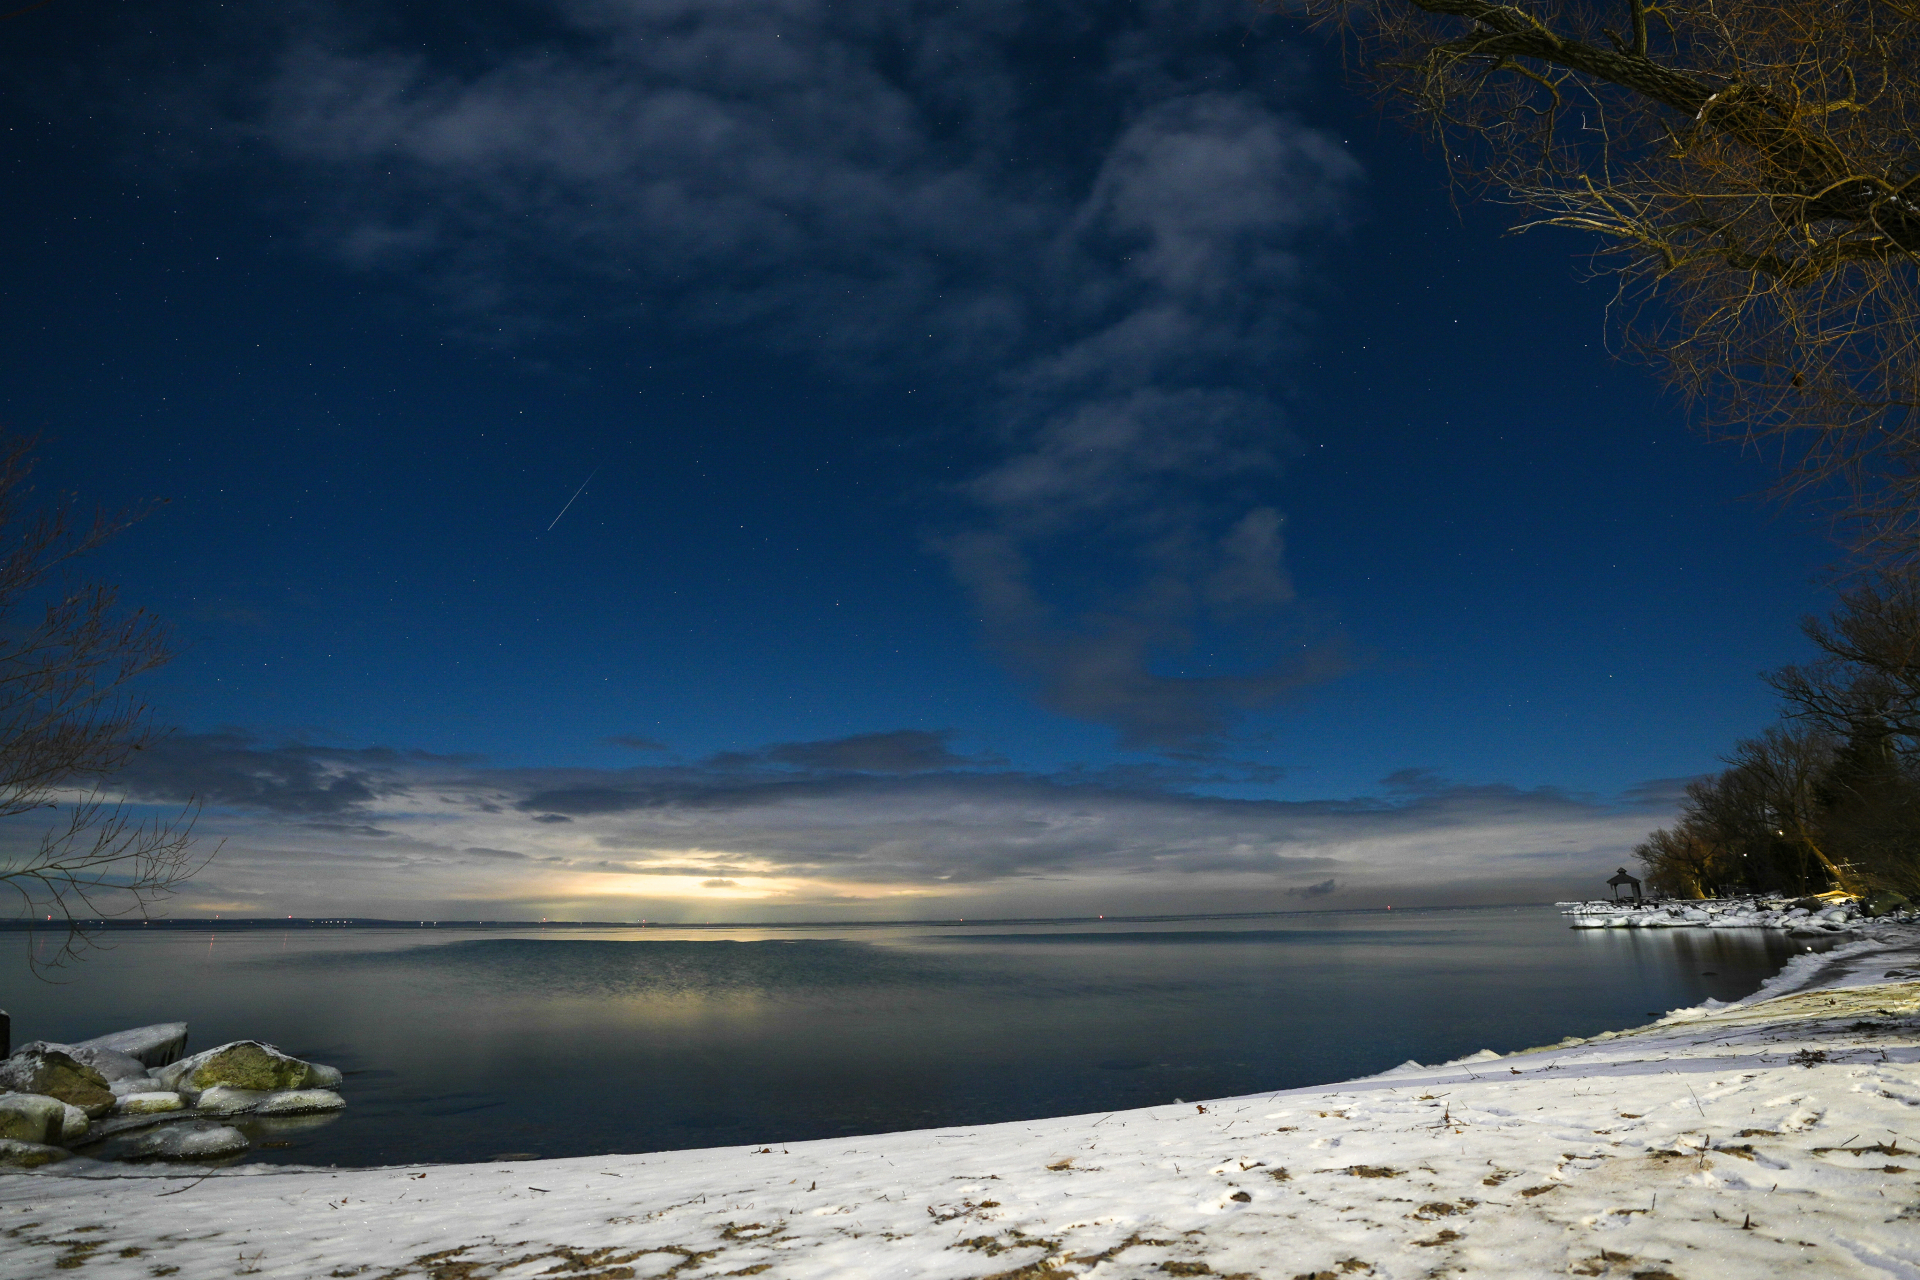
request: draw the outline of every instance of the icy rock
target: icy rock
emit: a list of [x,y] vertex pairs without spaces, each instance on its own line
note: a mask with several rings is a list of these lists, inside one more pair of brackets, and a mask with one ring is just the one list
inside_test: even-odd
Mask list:
[[60,1139],[62,1143],[70,1145],[86,1135],[91,1119],[84,1110],[70,1103],[63,1103],[64,1112]]
[[0,1093],[0,1139],[33,1144],[54,1144],[62,1138],[65,1122],[65,1104],[50,1096],[21,1092]]
[[306,1088],[329,1090],[338,1089],[344,1082],[344,1075],[338,1068],[310,1062],[308,1075],[305,1082]]
[[78,1043],[72,1047],[78,1049],[98,1048],[132,1057],[148,1069],[172,1064],[185,1054],[189,1027],[185,1022],[170,1022],[145,1026],[108,1034]]
[[147,1091],[123,1094],[118,1097],[114,1113],[121,1116],[154,1114],[183,1110],[186,1104],[179,1093],[167,1091]]
[[150,1076],[143,1075],[137,1078],[111,1081],[108,1088],[118,1098],[137,1093],[157,1091],[160,1085]]
[[61,1147],[35,1142],[0,1138],[0,1167],[23,1168],[33,1168],[66,1159],[72,1154]]
[[254,1111],[275,1094],[270,1090],[246,1089],[217,1085],[201,1091],[194,1103],[197,1111],[213,1115],[236,1115]]
[[258,1108],[259,1114],[267,1116],[301,1115],[343,1109],[346,1104],[342,1096],[328,1089],[312,1088],[277,1092],[269,1096]]
[[221,1085],[250,1090],[276,1090],[300,1088],[307,1083],[311,1064],[285,1054],[276,1048],[256,1041],[236,1041],[163,1066],[152,1074],[164,1088],[187,1091],[198,1091]]
[[81,1107],[90,1115],[101,1115],[112,1108],[113,1096],[100,1072],[79,1062],[61,1050],[49,1048],[29,1048],[0,1062],[0,1087],[22,1093],[46,1095]]
[[224,1125],[202,1126],[176,1124],[147,1133],[136,1142],[129,1154],[129,1158],[196,1160],[215,1159],[245,1151],[250,1143],[239,1130]]
[[20,1047],[16,1053],[26,1053],[49,1050],[60,1052],[99,1073],[110,1086],[119,1081],[144,1078],[148,1069],[131,1055],[89,1044],[61,1044],[42,1041],[35,1041]]

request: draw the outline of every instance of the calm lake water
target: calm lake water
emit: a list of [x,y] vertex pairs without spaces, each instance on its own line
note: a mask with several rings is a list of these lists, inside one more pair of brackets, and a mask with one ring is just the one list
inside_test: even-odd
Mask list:
[[479,1160],[509,1153],[550,1157],[783,1141],[1110,1110],[1338,1081],[1414,1059],[1431,1063],[1487,1048],[1505,1051],[1642,1023],[1673,1007],[1747,995],[1803,945],[1763,930],[1574,931],[1551,907],[1276,915],[1255,920],[954,927],[539,930],[524,933],[374,930],[120,934],[60,986],[37,982],[12,958],[0,999],[13,1015],[14,1040],[74,1040],[141,1023],[187,1019],[195,1049],[251,1037],[344,1069],[349,1110],[333,1121],[265,1133],[252,1159],[346,1165]]

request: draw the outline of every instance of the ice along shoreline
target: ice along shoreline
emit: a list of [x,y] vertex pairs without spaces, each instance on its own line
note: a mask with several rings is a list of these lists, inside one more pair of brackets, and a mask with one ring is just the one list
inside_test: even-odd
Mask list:
[[1920,922],[1920,915],[1902,894],[1875,894],[1864,899],[1838,892],[1803,898],[1765,897],[1696,900],[1563,902],[1554,904],[1576,929],[1627,928],[1769,929],[1802,939],[1849,937],[1865,922],[1884,920],[1911,923]]
[[1407,1277],[1449,1272],[1697,1277],[1767,1274],[1810,1264],[1823,1276],[1920,1275],[1920,928],[1867,921],[1850,944],[1796,958],[1752,998],[1676,1011],[1653,1025],[1503,1056],[1492,1053],[1335,1084],[1182,1106],[796,1144],[513,1163],[323,1170],[254,1165],[207,1174],[69,1164],[0,1180],[0,1226],[12,1275],[49,1277],[83,1263],[95,1275],[407,1276],[470,1280],[541,1273],[608,1280],[655,1276],[1149,1277]]

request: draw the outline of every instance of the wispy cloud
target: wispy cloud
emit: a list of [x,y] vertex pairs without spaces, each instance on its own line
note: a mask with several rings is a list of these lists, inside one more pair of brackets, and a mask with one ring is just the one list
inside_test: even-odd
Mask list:
[[584,915],[599,918],[771,918],[857,912],[884,915],[1279,909],[1306,900],[1322,905],[1533,900],[1589,890],[1666,811],[1633,801],[1438,781],[1382,797],[1297,801],[1245,800],[1203,794],[1177,771],[1040,775],[976,766],[892,773],[790,764],[814,746],[831,762],[838,743],[793,744],[703,764],[612,769],[496,768],[419,753],[382,751],[368,799],[317,814],[306,798],[343,756],[363,762],[369,754],[207,735],[172,738],[123,779],[137,801],[170,804],[225,788],[204,823],[229,842],[200,891],[223,902],[256,902],[260,914]]
[[195,40],[207,137],[223,130],[294,192],[310,241],[343,263],[432,291],[471,337],[509,342],[595,320],[796,355],[838,376],[932,388],[996,455],[947,491],[948,511],[925,532],[972,598],[989,644],[1055,711],[1113,726],[1128,745],[1193,750],[1216,742],[1242,711],[1339,670],[1339,652],[1295,611],[1273,483],[1294,446],[1281,410],[1314,246],[1342,224],[1358,168],[1334,139],[1300,121],[1287,94],[1303,78],[1282,41],[1246,39],[1250,12],[1240,3],[940,0],[542,0],[410,25],[406,13],[321,2],[231,17],[254,43]]

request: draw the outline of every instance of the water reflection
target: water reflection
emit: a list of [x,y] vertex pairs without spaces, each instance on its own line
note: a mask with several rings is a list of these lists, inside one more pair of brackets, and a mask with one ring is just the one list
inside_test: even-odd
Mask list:
[[20,985],[7,994],[18,1038],[73,1039],[136,1023],[186,1017],[198,1047],[254,1036],[347,1070],[348,1111],[333,1125],[274,1134],[254,1158],[344,1164],[483,1159],[509,1152],[551,1156],[787,1140],[1106,1110],[1333,1081],[1414,1058],[1433,1062],[1488,1047],[1504,1050],[1638,1024],[1671,1007],[1746,995],[1802,945],[1765,931],[1573,931],[1549,908],[1309,914],[1279,920],[875,929],[557,932],[447,937],[377,931],[223,935],[212,954],[188,938],[134,934],[61,989]]

